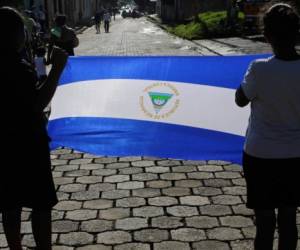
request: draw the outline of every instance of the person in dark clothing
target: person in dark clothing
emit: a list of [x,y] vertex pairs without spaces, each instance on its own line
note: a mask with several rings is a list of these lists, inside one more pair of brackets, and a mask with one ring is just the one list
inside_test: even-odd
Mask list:
[[116,8],[113,8],[112,11],[113,20],[115,21],[116,20],[116,16],[117,10]]
[[51,61],[54,63],[48,77],[42,85],[38,87],[37,75],[32,65],[23,60],[21,53],[25,44],[24,22],[21,15],[14,9],[3,6],[0,10],[0,29],[5,35],[0,40],[1,59],[4,62],[0,68],[1,85],[2,91],[1,106],[5,107],[1,112],[6,121],[1,123],[2,134],[1,138],[3,155],[11,160],[10,164],[2,164],[0,178],[0,211],[2,218],[3,227],[10,250],[22,250],[20,233],[21,221],[21,212],[23,207],[32,208],[32,229],[37,248],[37,250],[51,250],[51,208],[58,203],[52,176],[49,147],[49,138],[47,133],[43,111],[52,98],[56,89],[57,83],[67,61],[67,54],[59,48],[53,48]]
[[49,44],[48,51],[47,61],[49,62],[49,61],[53,46],[56,46],[62,49],[67,52],[69,56],[74,56],[74,48],[78,46],[79,45],[79,41],[74,30],[66,25],[67,20],[65,15],[58,15],[55,19],[55,25],[51,30],[51,36]]
[[[272,47],[274,56],[254,61],[250,66],[243,82],[236,92],[236,102],[238,106],[243,107],[251,103],[251,113],[244,146],[243,163],[244,173],[247,185],[247,207],[253,209],[256,217],[256,235],[254,243],[255,250],[273,250],[275,228],[277,223],[279,236],[278,250],[297,250],[298,232],[296,222],[297,209],[300,205],[300,101],[300,57],[296,49],[297,36],[299,29],[299,16],[290,5],[281,3],[271,7],[264,16],[264,35]],[[279,210],[276,215],[275,209]]]
[[111,16],[109,12],[107,11],[106,11],[103,17],[104,23],[105,32],[108,33],[109,33],[109,28],[111,20]]
[[95,17],[94,15],[94,19],[96,31],[97,34],[100,34],[101,30],[100,29],[102,16],[100,12],[96,12]]

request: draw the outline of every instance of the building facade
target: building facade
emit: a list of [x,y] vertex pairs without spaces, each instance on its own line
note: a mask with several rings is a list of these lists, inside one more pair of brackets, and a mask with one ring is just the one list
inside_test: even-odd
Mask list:
[[95,0],[47,0],[49,1],[44,1],[45,3],[45,9],[48,14],[48,19],[50,23],[52,23],[57,13],[58,14],[64,14],[67,16],[68,20],[68,24],[73,27],[79,24],[86,23],[88,22],[95,13],[96,9],[96,5],[97,1]]
[[65,14],[68,19],[68,24],[73,27],[79,24],[85,24],[90,22],[92,16],[94,16],[95,12],[99,9],[105,4],[104,0],[24,0],[24,5],[25,9],[30,9],[34,11],[35,10],[42,7],[46,13],[48,25],[51,26],[56,15],[59,14]]

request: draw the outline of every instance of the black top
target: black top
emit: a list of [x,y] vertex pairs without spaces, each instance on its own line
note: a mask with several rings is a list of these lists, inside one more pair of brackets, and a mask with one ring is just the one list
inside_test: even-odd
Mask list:
[[94,19],[96,23],[100,23],[102,18],[102,14],[99,12],[97,12],[94,17]]
[[51,54],[53,46],[56,46],[64,50],[69,56],[73,56],[75,55],[74,50],[75,47],[78,46],[78,39],[77,39],[75,31],[71,28],[67,26],[63,26],[62,28],[61,26],[61,33],[60,37],[58,37],[55,35],[51,33],[51,35],[49,45],[49,51]]
[[30,64],[23,60],[17,54],[16,56],[2,57],[3,61],[3,65],[0,69],[2,96],[1,100],[2,104],[2,121],[1,125],[3,133],[3,139],[6,144],[10,144],[17,141],[21,145],[25,144],[27,145],[38,146],[38,144],[47,142],[48,140],[44,115],[42,110],[37,110],[36,105],[38,91],[37,87],[38,79],[35,71]]
[[51,166],[47,132],[44,118],[42,110],[38,110],[36,105],[38,93],[37,84],[37,76],[35,70],[18,56],[9,55],[4,57],[1,53],[2,65],[0,69],[1,83],[1,134],[0,136],[2,144],[1,150],[2,156],[6,158],[8,163],[0,165],[0,211],[26,207],[42,210],[49,210],[57,203],[57,199],[51,171]]
[[53,45],[54,45],[62,49],[70,56],[74,56],[75,54],[73,45],[73,41],[61,41],[57,40],[54,36],[52,39],[53,41]]

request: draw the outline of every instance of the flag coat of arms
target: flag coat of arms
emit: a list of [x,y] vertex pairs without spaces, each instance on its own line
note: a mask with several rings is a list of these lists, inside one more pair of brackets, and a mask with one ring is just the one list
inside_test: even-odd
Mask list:
[[65,69],[54,97],[51,104],[51,114],[48,128],[49,134],[52,139],[51,145],[52,149],[63,146],[72,148],[76,150],[98,155],[119,156],[149,156],[189,160],[222,160],[240,163],[244,140],[249,114],[249,107],[242,109],[235,105],[234,97],[236,89],[242,81],[250,62],[258,58],[266,57],[266,55],[250,56],[204,57],[71,57]]

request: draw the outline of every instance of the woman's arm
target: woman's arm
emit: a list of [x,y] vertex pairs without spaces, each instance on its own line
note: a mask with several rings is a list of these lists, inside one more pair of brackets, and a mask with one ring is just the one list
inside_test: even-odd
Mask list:
[[68,56],[66,52],[58,48],[54,47],[53,48],[51,62],[52,60],[52,68],[49,73],[48,77],[38,90],[36,106],[36,110],[38,111],[42,111],[49,103],[53,97],[56,90],[59,79],[63,71],[67,61]]
[[236,90],[235,96],[235,100],[236,104],[240,107],[244,107],[248,105],[250,101],[246,96],[242,88],[242,86],[238,86],[240,87]]

